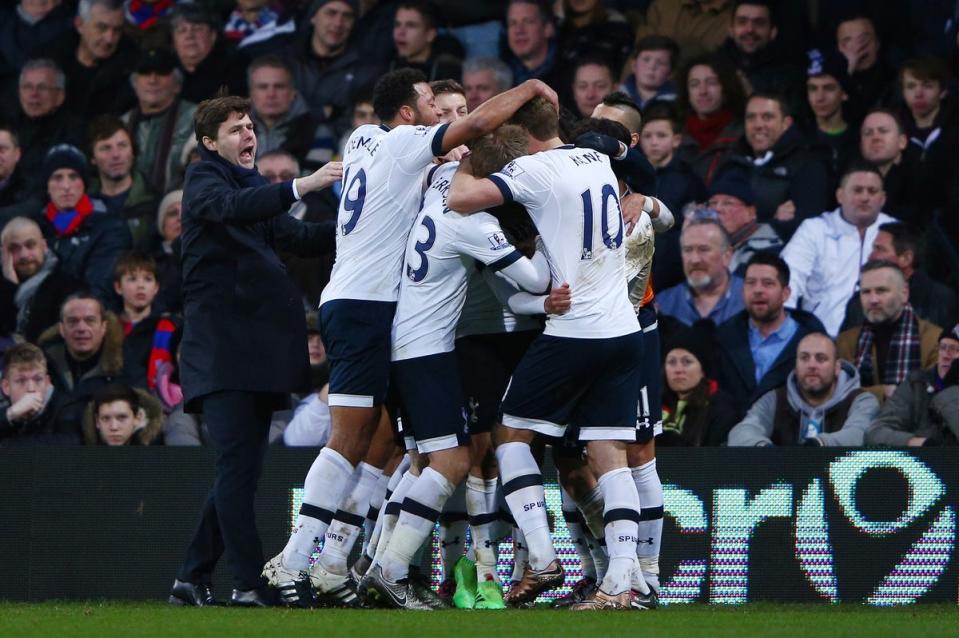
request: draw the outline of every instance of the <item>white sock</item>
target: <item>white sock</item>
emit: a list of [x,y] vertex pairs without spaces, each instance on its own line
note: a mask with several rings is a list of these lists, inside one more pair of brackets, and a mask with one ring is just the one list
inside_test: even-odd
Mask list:
[[371,494],[382,476],[382,470],[366,463],[359,463],[354,474],[354,484],[344,497],[326,533],[324,546],[320,556],[320,563],[323,568],[333,574],[346,575],[348,569],[347,562],[354,545],[363,527],[365,515],[369,511]]
[[636,538],[640,504],[629,468],[624,467],[608,471],[599,478],[599,484],[605,504],[604,517],[606,522],[605,533],[609,561],[609,565],[602,582],[601,589],[608,594],[615,595],[630,590],[633,568],[636,563]]
[[642,505],[638,527],[637,555],[643,576],[647,583],[657,591],[659,590],[659,566],[658,561],[661,544],[664,512],[663,507],[663,487],[656,468],[656,458],[649,462],[631,470],[632,476]]
[[525,566],[528,561],[529,553],[525,538],[522,531],[519,527],[513,527],[513,549],[514,555],[513,570],[511,580],[517,582],[521,580],[524,572]]
[[395,582],[407,577],[415,553],[429,537],[446,501],[454,491],[455,486],[441,474],[428,466],[421,473],[408,492],[402,506],[400,514],[383,559],[380,564],[386,579]]
[[504,495],[514,519],[523,532],[529,551],[529,562],[532,570],[541,570],[547,567],[556,557],[549,530],[544,486],[541,474],[528,444],[519,442],[512,442],[497,446],[496,453],[501,473]]
[[597,582],[602,581],[606,574],[609,560],[605,540],[605,531],[603,536],[599,538],[594,537],[587,527],[585,533],[589,543],[588,547],[591,558],[592,558],[596,573]]
[[374,488],[370,497],[370,503],[363,526],[363,536],[362,553],[366,555],[368,547],[376,528],[377,523],[379,520],[379,513],[385,500],[391,476],[382,473]]
[[595,580],[597,575],[594,563],[589,550],[589,542],[587,538],[582,515],[575,503],[566,490],[561,488],[562,506],[562,511],[565,522],[570,535],[570,539],[576,550],[580,560],[584,576]]
[[354,468],[344,457],[334,450],[327,447],[322,450],[313,463],[305,479],[303,500],[295,527],[283,552],[283,563],[287,568],[295,570],[304,570],[309,567],[312,554],[316,545],[324,535],[331,521],[343,494],[354,472]]
[[496,543],[492,536],[494,524],[498,517],[498,513],[495,508],[491,508],[491,503],[495,504],[496,479],[486,480],[478,477],[468,476],[466,482],[466,504],[469,517],[472,542],[471,548],[475,553],[476,568],[478,581],[491,580],[499,582],[496,572]]
[[605,508],[605,502],[603,496],[603,492],[598,484],[591,491],[581,498],[577,505],[583,516],[584,523],[594,538],[600,539],[604,538],[605,532],[605,524],[603,515]]
[[440,523],[438,538],[440,549],[443,579],[447,580],[453,578],[453,569],[457,561],[463,556],[466,543],[466,532],[468,525],[468,521],[466,501],[466,486],[464,482],[457,486],[445,504],[439,519]]
[[375,549],[373,564],[379,564],[385,553],[400,513],[400,508],[410,488],[418,477],[408,469],[404,473],[388,501],[384,505],[383,509],[384,515],[380,534]]

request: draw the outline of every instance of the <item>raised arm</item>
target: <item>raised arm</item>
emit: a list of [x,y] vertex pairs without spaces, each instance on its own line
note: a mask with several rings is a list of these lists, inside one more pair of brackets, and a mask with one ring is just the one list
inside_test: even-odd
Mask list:
[[489,178],[478,179],[472,174],[471,165],[468,155],[461,162],[453,177],[448,196],[447,205],[450,209],[464,213],[471,213],[501,205],[506,201],[505,197],[500,187]]
[[442,142],[442,154],[446,154],[458,146],[492,131],[505,122],[524,104],[533,98],[539,96],[545,97],[558,108],[558,99],[555,92],[541,80],[528,80],[516,87],[489,99],[466,117],[451,123],[445,132]]

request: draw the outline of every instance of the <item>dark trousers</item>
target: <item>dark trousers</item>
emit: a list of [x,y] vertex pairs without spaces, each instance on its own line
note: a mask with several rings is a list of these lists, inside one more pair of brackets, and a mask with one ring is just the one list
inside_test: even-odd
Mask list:
[[248,590],[266,585],[261,573],[264,561],[263,552],[254,517],[254,498],[266,453],[272,413],[277,404],[277,394],[236,391],[221,391],[202,397],[203,416],[216,454],[216,475],[213,487],[202,509],[199,523],[178,576],[180,580],[193,583],[210,583],[212,573],[217,561],[224,552],[237,589]]

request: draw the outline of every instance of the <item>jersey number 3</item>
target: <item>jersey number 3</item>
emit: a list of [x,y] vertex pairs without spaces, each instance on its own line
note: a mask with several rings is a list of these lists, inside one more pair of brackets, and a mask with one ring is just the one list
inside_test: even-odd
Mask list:
[[428,272],[429,266],[428,258],[426,252],[433,247],[436,237],[436,229],[434,221],[430,217],[425,216],[420,224],[427,229],[427,236],[425,240],[416,242],[414,249],[420,258],[420,266],[414,270],[408,263],[406,270],[407,276],[414,282],[420,282],[425,278]]
[[[619,248],[623,242],[624,225],[615,189],[611,185],[607,184],[602,187],[601,229],[603,242],[607,248],[614,249]],[[592,195],[590,190],[585,190],[581,195],[583,206],[583,243],[581,260],[591,260],[593,255],[593,212]],[[609,204],[610,197],[616,202],[615,210],[620,212],[617,216],[618,230],[615,236],[610,235]]]
[[[345,212],[350,213],[350,217],[346,222],[342,224],[341,230],[343,235],[347,235],[353,231],[358,221],[363,209],[366,193],[366,175],[364,169],[360,169],[350,181],[349,171],[344,177],[343,183],[347,185],[342,194],[342,207]],[[350,197],[354,190],[354,186],[356,186],[356,193],[355,198]]]

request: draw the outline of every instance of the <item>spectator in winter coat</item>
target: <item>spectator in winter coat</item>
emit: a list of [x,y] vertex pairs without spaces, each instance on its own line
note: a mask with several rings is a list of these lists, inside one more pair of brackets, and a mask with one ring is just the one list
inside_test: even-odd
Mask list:
[[753,191],[747,177],[734,170],[727,170],[720,174],[709,187],[708,209],[717,211],[720,221],[730,236],[733,250],[733,255],[729,268],[735,275],[744,276],[747,263],[756,252],[769,252],[777,255],[784,244],[770,224],[758,222]]
[[729,432],[729,445],[753,447],[798,445],[815,446],[862,446],[866,429],[879,411],[879,404],[875,397],[859,388],[859,375],[853,366],[838,357],[835,343],[827,335],[818,332],[805,335],[797,345],[794,370],[790,372],[785,384],[764,394],[749,410],[745,418]]
[[866,443],[870,445],[905,446],[921,446],[954,445],[959,441],[959,364],[954,363],[959,357],[959,324],[942,331],[939,338],[936,366],[911,373],[906,381],[900,384],[890,399],[886,401],[879,415],[866,433]]

